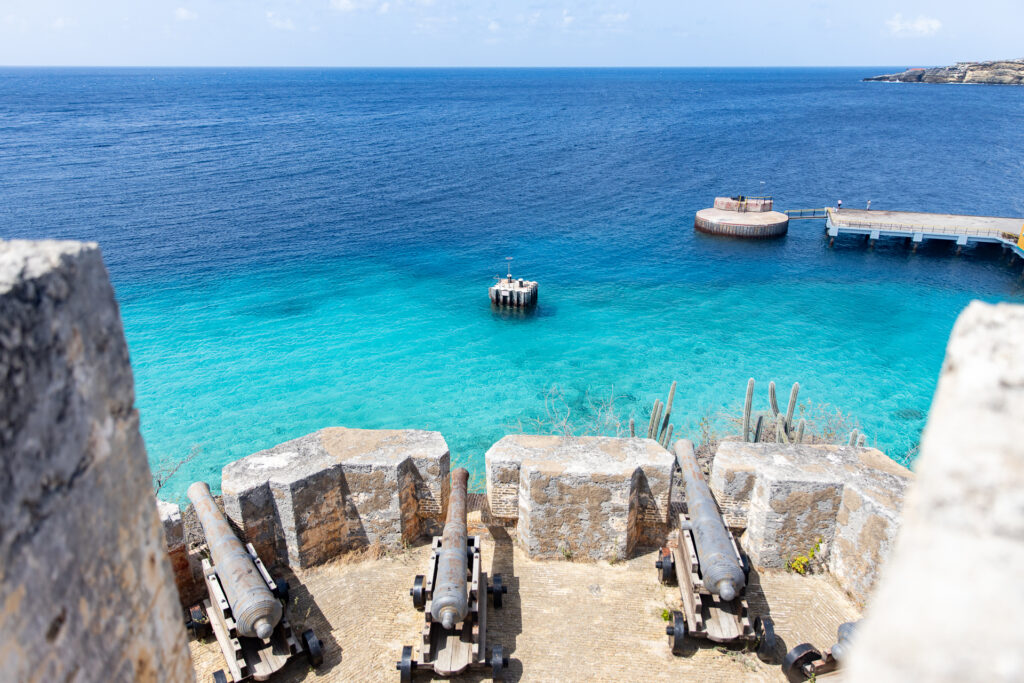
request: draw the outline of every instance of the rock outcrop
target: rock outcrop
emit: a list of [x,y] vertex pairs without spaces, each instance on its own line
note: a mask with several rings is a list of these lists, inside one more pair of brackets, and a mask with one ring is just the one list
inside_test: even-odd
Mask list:
[[952,66],[929,68],[912,68],[900,73],[883,75],[865,78],[864,81],[944,83],[963,83],[1009,85],[1024,85],[1024,59],[981,62],[960,62]]

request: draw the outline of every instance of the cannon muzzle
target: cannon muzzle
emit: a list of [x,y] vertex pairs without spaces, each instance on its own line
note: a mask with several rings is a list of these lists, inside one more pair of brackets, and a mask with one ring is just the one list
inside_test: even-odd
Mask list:
[[437,562],[437,572],[432,594],[431,613],[432,619],[440,621],[444,629],[452,629],[456,624],[464,619],[469,609],[467,582],[468,535],[467,530],[467,503],[468,471],[462,467],[452,472],[452,480],[447,517],[442,537],[442,543]]
[[677,462],[681,469],[691,529],[697,552],[704,584],[712,593],[727,601],[733,599],[745,588],[746,578],[738,559],[732,541],[695,456],[692,442],[688,440],[677,440],[674,445]]
[[257,637],[264,640],[270,637],[282,616],[283,610],[281,602],[273,595],[246,549],[235,535],[210,493],[209,486],[203,482],[195,482],[189,488],[187,493],[194,506],[204,534],[216,572],[227,598],[239,634],[246,637]]

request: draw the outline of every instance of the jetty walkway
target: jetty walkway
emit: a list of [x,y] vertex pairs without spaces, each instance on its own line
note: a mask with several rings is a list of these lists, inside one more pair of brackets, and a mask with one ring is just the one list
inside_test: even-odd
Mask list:
[[996,243],[1012,249],[1018,256],[1024,257],[1024,218],[995,217],[898,211],[843,209],[827,208],[813,217],[825,219],[825,226],[831,245],[836,237],[843,234],[861,235],[872,242],[883,237],[903,238],[915,247],[926,239],[954,241],[959,249],[971,243]]

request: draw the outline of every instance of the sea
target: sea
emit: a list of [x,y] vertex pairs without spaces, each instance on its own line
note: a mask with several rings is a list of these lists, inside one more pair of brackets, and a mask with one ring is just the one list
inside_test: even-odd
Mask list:
[[[438,430],[480,488],[486,449],[509,432],[622,433],[631,417],[645,435],[651,406],[678,382],[671,418],[675,435],[699,440],[735,434],[748,378],[756,379],[754,411],[768,412],[767,383],[775,380],[783,404],[796,381],[804,416],[842,441],[853,424],[895,461],[913,463],[954,321],[970,300],[1024,302],[1023,263],[996,247],[925,243],[915,254],[900,241],[841,238],[830,249],[821,221],[793,221],[785,239],[748,242],[694,233],[694,213],[721,195],[773,195],[778,209],[847,206],[1024,217],[1024,87],[863,83],[859,79],[899,67],[856,68],[644,69],[0,69],[0,237],[92,240],[100,244],[117,295],[132,361],[141,426],[152,468],[167,475],[160,497],[180,501],[192,480],[207,480],[216,490],[224,463],[325,427]],[[522,315],[492,309],[486,288],[510,267],[513,275],[539,281],[539,306]]]

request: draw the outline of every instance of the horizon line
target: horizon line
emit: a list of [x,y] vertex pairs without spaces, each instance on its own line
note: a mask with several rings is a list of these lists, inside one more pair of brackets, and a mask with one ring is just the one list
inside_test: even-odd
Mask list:
[[0,64],[0,69],[39,69],[43,68],[84,69],[91,68],[122,69],[347,69],[351,70],[362,69],[489,69],[493,70],[514,69],[624,69],[696,69],[703,68],[726,69],[790,69],[805,68],[809,69],[846,68],[889,68],[895,65],[801,65],[797,64],[757,65],[612,65],[453,65],[261,65],[171,65],[149,64],[85,64],[81,65],[61,64]]

